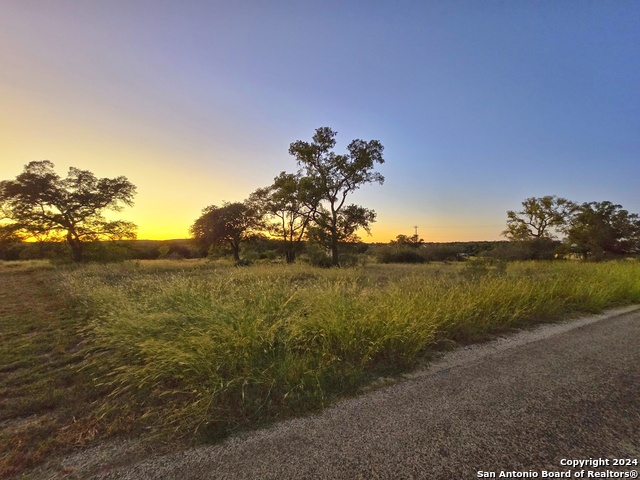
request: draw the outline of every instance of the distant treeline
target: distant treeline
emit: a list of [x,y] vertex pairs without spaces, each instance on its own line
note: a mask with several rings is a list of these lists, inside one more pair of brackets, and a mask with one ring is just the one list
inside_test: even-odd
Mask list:
[[[149,260],[165,258],[198,258],[203,256],[196,247],[193,239],[181,239],[177,240],[137,240],[99,241],[87,243],[86,248],[86,261],[106,262],[120,261],[130,259]],[[70,248],[66,242],[0,242],[0,260],[17,260],[48,259],[61,262],[70,261]]]
[[[423,263],[433,261],[460,261],[472,256],[504,256],[514,259],[532,258],[531,252],[512,252],[515,246],[509,241],[483,241],[475,242],[423,243],[418,246],[399,245],[392,243],[344,243],[341,249],[342,260],[345,265],[354,265],[370,260],[385,263]],[[230,253],[223,248],[203,252],[194,239],[177,239],[175,240],[134,240],[94,242],[87,244],[86,255],[88,261],[107,262],[127,260],[185,259],[226,257]],[[61,262],[70,261],[69,246],[63,242],[0,242],[0,260],[15,260],[48,259]],[[284,261],[287,246],[280,240],[263,238],[248,241],[245,248],[245,258],[249,261]],[[326,256],[324,252],[318,252],[318,246],[304,241],[300,253],[300,259],[313,264],[321,263]]]
[[[461,242],[422,242],[415,244],[393,241],[386,243],[345,242],[341,247],[341,265],[352,266],[372,261],[382,263],[416,263],[465,261],[476,256],[506,261],[529,260],[549,260],[573,255],[564,251],[562,242],[546,238],[525,241],[483,241]],[[230,258],[229,249],[220,248],[203,251],[195,239],[177,239],[173,240],[134,240],[93,242],[87,245],[86,260],[106,263],[127,260],[186,259],[207,258]],[[15,260],[48,259],[61,263],[70,261],[69,246],[63,242],[4,242],[0,240],[0,260]],[[248,262],[285,262],[287,245],[280,239],[257,238],[246,242],[244,259]],[[318,245],[308,242],[302,242],[299,259],[316,266],[331,266],[324,251],[319,251]]]

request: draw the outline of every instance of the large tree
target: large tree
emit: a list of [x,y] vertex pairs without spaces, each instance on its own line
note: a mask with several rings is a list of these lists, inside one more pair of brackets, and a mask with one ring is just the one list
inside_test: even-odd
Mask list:
[[46,239],[55,239],[64,238],[71,248],[74,261],[82,261],[85,242],[109,239],[134,239],[136,227],[133,223],[120,220],[107,220],[104,216],[105,210],[121,211],[125,205],[132,206],[136,188],[125,176],[113,178],[98,178],[89,171],[71,167],[66,178],[61,178],[54,170],[54,164],[48,160],[31,162],[25,166],[24,171],[13,180],[0,181],[0,216],[4,226],[23,238]]
[[224,202],[222,206],[211,205],[203,209],[202,214],[194,223],[191,228],[191,233],[203,250],[207,251],[212,246],[228,245],[231,249],[236,262],[240,262],[241,243],[255,235],[262,227],[260,220],[254,209],[247,202]]
[[268,233],[283,241],[285,256],[287,263],[293,263],[302,242],[306,237],[307,232],[317,213],[320,199],[319,191],[311,178],[296,174],[281,172],[270,186],[258,189],[250,195],[249,202],[264,221],[264,226]]
[[517,212],[511,210],[507,211],[507,228],[502,234],[511,240],[529,240],[546,238],[553,239],[565,223],[568,217],[575,207],[573,203],[566,199],[555,196],[546,196],[538,198],[528,198],[522,202],[523,209]]
[[631,254],[640,252],[640,217],[634,213],[630,213],[621,206],[608,201],[584,203],[576,208],[568,223],[566,230],[567,235],[566,244],[574,251],[582,255],[584,259],[591,258],[599,261],[608,255],[616,255]]
[[297,141],[290,144],[289,153],[294,156],[305,175],[313,181],[321,195],[322,203],[317,213],[316,220],[318,237],[324,240],[326,245],[331,251],[333,265],[339,265],[339,242],[354,237],[354,233],[357,228],[362,227],[368,230],[370,225],[375,219],[375,212],[360,206],[346,203],[347,197],[363,185],[370,183],[384,183],[384,177],[374,170],[376,164],[384,163],[383,153],[384,147],[378,140],[363,141],[357,138],[348,145],[346,154],[337,154],[333,152],[336,142],[335,138],[338,133],[327,127],[321,127],[316,130],[311,142]]

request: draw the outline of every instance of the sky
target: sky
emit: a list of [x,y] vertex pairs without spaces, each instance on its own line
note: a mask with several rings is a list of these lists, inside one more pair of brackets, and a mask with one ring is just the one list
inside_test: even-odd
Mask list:
[[498,240],[506,225],[506,210],[518,210],[525,198],[557,195],[579,202],[609,200],[639,214],[640,210],[640,1],[453,1],[294,1],[0,0],[0,179],[14,179],[29,161],[49,159],[63,177],[70,166],[93,171],[99,177],[125,176],[138,187],[134,206],[117,215],[138,224],[138,239],[182,239],[205,206],[246,199],[253,190],[270,184],[280,171],[296,172],[296,160],[288,154],[289,144],[297,140],[310,141],[316,128],[327,126],[338,132],[336,152],[341,154],[352,139],[379,140],[384,146],[385,163],[376,169],[386,177],[385,184],[364,185],[350,200],[378,212],[371,237],[362,232],[364,241],[386,242],[400,234],[412,235],[417,224],[420,237],[432,242]]

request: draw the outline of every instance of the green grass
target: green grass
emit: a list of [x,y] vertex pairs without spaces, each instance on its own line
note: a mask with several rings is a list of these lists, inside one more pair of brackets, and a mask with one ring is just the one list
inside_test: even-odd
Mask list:
[[45,262],[0,262],[0,477],[19,474],[52,456],[115,434],[139,434],[172,443],[217,438],[239,429],[320,409],[338,397],[356,392],[375,378],[405,371],[422,361],[441,345],[485,339],[488,334],[627,304],[640,303],[640,262],[593,263],[567,262],[495,264],[484,263],[404,265],[372,265],[350,269],[316,269],[303,265],[259,265],[238,269],[225,262],[187,261],[140,261],[113,265],[53,266]]
[[640,302],[640,265],[635,262],[593,264],[560,262],[552,263],[515,263],[505,269],[483,264],[404,266],[372,265],[358,269],[322,270],[302,266],[267,265],[243,268],[193,263],[181,270],[137,264],[84,267],[65,274],[65,283],[76,307],[91,317],[86,333],[90,350],[86,361],[108,373],[97,381],[112,392],[102,411],[105,421],[118,423],[121,418],[158,429],[171,428],[181,434],[201,434],[212,438],[245,427],[322,407],[336,397],[354,391],[377,374],[403,371],[413,366],[440,342],[466,342],[528,323],[553,320],[581,313],[593,313],[609,307]]

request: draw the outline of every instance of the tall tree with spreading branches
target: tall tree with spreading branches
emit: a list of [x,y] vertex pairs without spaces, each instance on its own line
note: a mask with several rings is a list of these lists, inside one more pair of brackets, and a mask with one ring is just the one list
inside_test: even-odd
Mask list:
[[371,223],[375,222],[375,212],[360,206],[346,203],[347,197],[362,186],[369,183],[384,183],[384,177],[374,170],[376,164],[384,163],[383,153],[384,147],[378,140],[363,141],[357,138],[348,145],[346,154],[336,154],[333,150],[336,144],[336,132],[325,126],[316,130],[311,142],[299,141],[291,143],[289,153],[296,158],[297,162],[305,176],[311,179],[320,193],[322,201],[316,216],[315,237],[323,240],[331,252],[333,265],[339,265],[339,243],[343,241],[356,238],[354,232],[360,227],[368,231]]
[[89,171],[71,167],[66,178],[61,178],[54,170],[54,164],[47,160],[30,162],[14,180],[7,180],[0,182],[0,221],[5,229],[10,229],[14,234],[26,239],[57,239],[64,238],[71,248],[74,262],[82,262],[85,243],[100,240],[135,239],[136,224],[121,220],[107,220],[104,216],[105,210],[120,211],[126,206],[132,206],[136,188],[125,176],[113,178],[98,178]]
[[567,219],[575,207],[574,203],[566,199],[555,196],[545,196],[538,198],[528,198],[522,202],[523,210],[515,212],[511,210],[507,211],[507,228],[502,234],[511,240],[529,240],[545,238],[555,238],[557,231],[561,230]]

